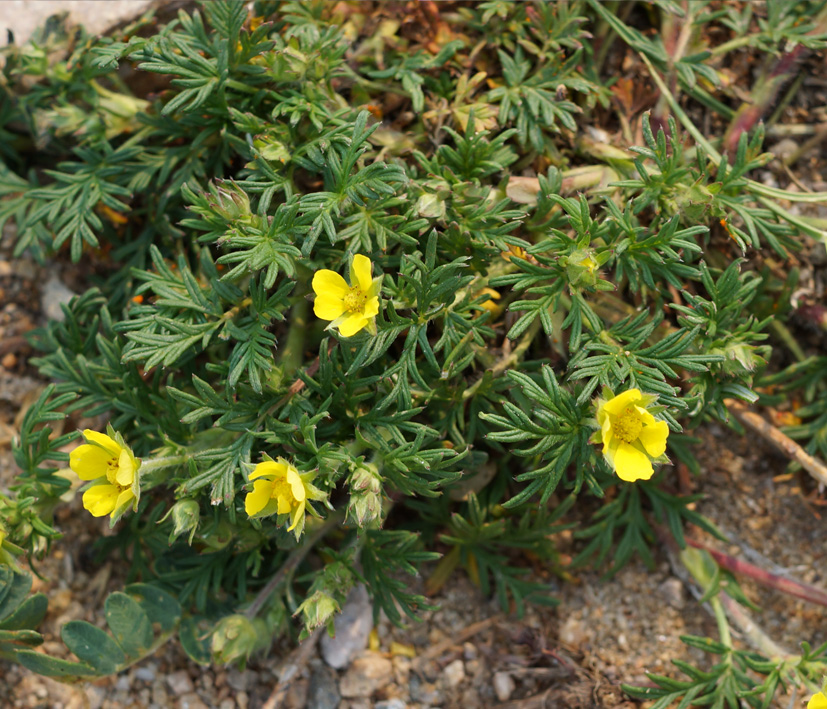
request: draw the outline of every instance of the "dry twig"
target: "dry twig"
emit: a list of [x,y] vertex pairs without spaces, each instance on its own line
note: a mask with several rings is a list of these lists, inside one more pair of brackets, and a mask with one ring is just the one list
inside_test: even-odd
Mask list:
[[821,484],[827,485],[827,466],[822,462],[808,453],[794,441],[759,415],[749,410],[746,405],[739,401],[728,399],[724,403],[739,419],[742,423],[757,433],[792,460],[798,463],[804,468]]

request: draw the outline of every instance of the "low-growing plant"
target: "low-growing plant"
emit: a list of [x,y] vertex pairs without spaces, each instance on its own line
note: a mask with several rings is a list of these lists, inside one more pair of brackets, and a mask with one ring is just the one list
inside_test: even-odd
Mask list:
[[[554,534],[573,525],[578,500],[597,501],[592,521],[573,533],[582,543],[573,562],[613,573],[635,556],[650,564],[660,524],[682,547],[684,521],[718,533],[670,483],[672,459],[698,469],[684,428],[727,417],[726,399],[755,402],[754,377],[769,359],[767,289],[753,257],[769,251],[782,258],[822,231],[778,200],[816,198],[764,186],[748,176],[767,163],[762,130],[739,133],[735,154],[723,154],[697,127],[675,95],[683,90],[705,110],[729,109],[713,94],[719,75],[703,39],[703,27],[754,27],[754,19],[692,7],[693,28],[678,49],[647,38],[605,2],[440,4],[436,17],[400,24],[389,4],[237,2],[227,0],[185,9],[167,23],[146,17],[106,38],[52,23],[25,45],[5,48],[0,117],[0,221],[15,223],[15,253],[95,265],[87,289],[33,337],[40,373],[54,382],[26,412],[14,450],[20,472],[0,499],[0,656],[57,678],[76,680],[113,673],[147,655],[173,634],[198,663],[244,661],[282,635],[330,628],[353,585],[364,583],[378,613],[399,624],[432,605],[408,580],[440,557],[428,584],[437,589],[459,567],[507,609],[555,599],[528,575],[523,554],[561,571]],[[82,513],[106,519],[115,532],[97,541],[98,553],[120,559],[127,585],[104,602],[108,631],[80,620],[64,625],[61,636],[77,662],[36,652],[47,598],[32,594],[23,559],[46,555],[60,532],[53,510],[82,489]],[[679,663],[690,681],[654,677],[659,689],[628,689],[660,703],[767,706],[780,682],[814,682],[825,663],[824,647],[778,665],[737,649],[723,630],[719,642],[688,637],[686,642],[724,658],[709,673]],[[655,86],[671,116],[627,113],[604,69],[611,43],[622,42]],[[824,453],[823,361],[809,359],[772,380],[806,390],[809,402],[792,434]],[[641,145],[621,148],[597,139],[587,123],[613,105],[640,129]],[[755,38],[732,47],[772,53],[779,41],[805,41],[789,22],[776,29],[759,18]],[[50,425],[66,418],[100,421],[99,428],[53,436]],[[647,8],[673,21],[680,4],[663,0]],[[746,677],[750,670],[768,675],[762,685]]]

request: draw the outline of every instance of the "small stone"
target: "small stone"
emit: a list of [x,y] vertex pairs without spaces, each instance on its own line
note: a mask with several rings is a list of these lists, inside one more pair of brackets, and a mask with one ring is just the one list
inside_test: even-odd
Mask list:
[[219,705],[219,709],[236,709],[236,703],[231,699],[223,699]]
[[443,671],[443,680],[446,687],[455,688],[460,685],[465,678],[465,668],[462,659],[457,659],[446,666]]
[[119,677],[116,682],[115,687],[116,691],[128,691],[130,688],[130,681],[128,676],[124,674]]
[[437,688],[435,684],[428,682],[414,681],[417,675],[413,675],[410,684],[411,699],[425,705],[436,705],[442,703],[442,694]]
[[364,584],[359,584],[352,589],[340,613],[334,620],[335,633],[334,638],[325,633],[320,640],[321,653],[325,662],[335,669],[342,669],[348,666],[356,655],[367,647],[368,639],[373,626],[373,606]]
[[515,689],[515,684],[513,679],[509,673],[505,672],[496,672],[493,676],[493,685],[494,691],[499,702],[505,702],[509,700]]
[[134,675],[136,679],[146,682],[154,682],[156,675],[156,666],[152,663],[147,664],[147,665],[136,668]]
[[168,694],[161,680],[159,679],[152,683],[152,702],[160,707],[164,707],[168,706],[169,702]]
[[240,691],[236,696],[236,701],[239,709],[247,709],[249,705],[249,697],[246,691]]
[[369,697],[378,689],[390,683],[392,679],[393,666],[390,660],[377,653],[369,652],[355,659],[342,678],[339,687],[342,697],[350,698],[355,697]]
[[677,610],[683,609],[685,605],[684,591],[683,584],[678,578],[672,577],[663,582],[659,588],[661,594],[668,604],[668,605]]
[[49,320],[63,322],[66,318],[60,305],[67,305],[76,294],[65,286],[54,273],[42,287],[41,296],[41,308],[45,317]]
[[394,699],[385,700],[374,703],[374,709],[407,709],[407,704],[403,700],[396,698],[392,698]]
[[586,640],[586,631],[583,622],[572,616],[566,619],[559,632],[559,638],[563,643],[572,647],[577,648]]
[[404,656],[394,656],[392,660],[394,679],[396,683],[403,686],[408,684],[411,668],[411,659]]
[[5,369],[9,370],[15,367],[17,363],[17,356],[13,353],[9,352],[3,356],[0,362]]
[[191,679],[185,670],[179,670],[167,676],[166,681],[174,695],[179,696],[185,695],[194,692],[194,687]]
[[227,678],[227,682],[231,688],[237,691],[246,691],[254,686],[258,678],[256,673],[250,670],[240,671],[235,668],[231,668],[228,673]]
[[192,692],[184,695],[179,698],[175,708],[179,709],[209,709],[196,693]]
[[336,672],[320,663],[312,671],[307,696],[307,709],[336,709],[339,705],[341,698],[337,684]]
[[463,646],[463,658],[467,661],[476,659],[478,652],[476,646],[471,643],[466,642]]

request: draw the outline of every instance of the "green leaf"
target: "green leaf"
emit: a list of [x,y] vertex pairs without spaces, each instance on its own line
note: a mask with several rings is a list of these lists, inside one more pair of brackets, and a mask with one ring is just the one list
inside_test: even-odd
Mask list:
[[8,630],[33,629],[37,627],[42,621],[46,614],[48,607],[48,600],[45,594],[39,593],[28,598],[10,615],[0,622],[0,628]]
[[158,587],[141,583],[137,583],[126,586],[125,591],[139,603],[146,613],[151,623],[157,623],[164,632],[172,631],[179,622],[182,611],[181,606],[175,598]]
[[211,664],[210,633],[200,631],[197,622],[191,617],[187,617],[182,620],[179,631],[178,637],[182,647],[189,657],[197,663],[205,666]]
[[105,603],[106,618],[117,642],[127,655],[133,658],[139,658],[146,654],[153,642],[153,634],[150,620],[147,614],[141,606],[129,596],[120,592],[115,592],[108,596]]
[[39,674],[64,680],[78,680],[85,677],[93,676],[97,674],[94,669],[82,663],[73,662],[53,657],[30,650],[24,650],[17,653],[16,658],[23,666],[32,671]]
[[61,637],[66,645],[80,660],[89,664],[101,675],[114,674],[126,661],[126,657],[118,645],[109,634],[97,627],[87,622],[79,620],[74,620],[65,624],[61,631]]

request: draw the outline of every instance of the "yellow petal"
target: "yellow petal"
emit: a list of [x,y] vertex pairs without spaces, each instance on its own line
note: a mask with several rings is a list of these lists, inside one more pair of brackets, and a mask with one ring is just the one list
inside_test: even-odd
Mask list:
[[296,469],[291,466],[288,466],[286,479],[291,489],[294,499],[299,502],[303,502],[306,498],[306,490],[302,480]]
[[109,514],[115,509],[120,492],[120,488],[114,485],[105,484],[94,486],[85,491],[82,498],[83,507],[89,511],[94,517],[100,517]]
[[374,296],[367,301],[365,305],[363,310],[363,314],[365,318],[373,318],[378,314],[379,310],[379,298]]
[[293,513],[291,518],[292,524],[288,527],[287,531],[291,531],[296,528],[298,524],[304,516],[305,512],[305,503],[301,502],[296,508]]
[[372,266],[370,259],[363,255],[358,254],[353,257],[351,265],[351,285],[358,285],[360,289],[363,293],[368,293],[372,284],[371,272]]
[[647,480],[653,475],[653,467],[648,457],[644,453],[628,443],[621,442],[614,455],[614,464],[618,477],[627,482],[632,482],[640,479]]
[[131,488],[126,488],[118,495],[113,513],[118,510],[130,503],[135,497],[133,493]]
[[669,430],[667,423],[663,421],[657,421],[653,424],[644,426],[639,435],[639,439],[649,455],[655,458],[664,454]]
[[339,325],[338,328],[341,335],[345,337],[349,337],[355,334],[364,328],[368,323],[368,318],[365,317],[358,313],[354,313],[345,318]]
[[345,312],[345,306],[342,299],[329,296],[319,296],[315,299],[314,306],[314,314],[319,318],[325,320],[334,320],[340,316]]
[[126,450],[122,450],[118,462],[118,469],[116,475],[116,481],[120,486],[128,487],[132,485],[134,479],[135,467],[132,458]]
[[254,484],[254,488],[252,492],[248,493],[245,498],[245,511],[250,518],[262,511],[270,501],[273,488],[273,482],[265,480],[257,480]]
[[273,461],[264,461],[259,463],[249,475],[249,479],[252,480],[264,476],[284,476],[286,467],[284,463]]
[[83,430],[83,435],[87,441],[87,442],[95,444],[109,452],[112,457],[119,457],[121,450],[121,446],[106,434],[100,433],[89,429]]
[[823,692],[819,692],[812,696],[808,702],[807,709],[827,709],[827,697]]
[[343,277],[334,271],[323,269],[315,272],[312,282],[312,287],[317,296],[324,296],[334,298],[343,299],[349,288]]
[[640,416],[644,424],[653,424],[657,421],[652,414],[644,408],[636,405],[635,409]]
[[108,462],[114,457],[108,452],[95,445],[83,444],[71,451],[70,456],[70,469],[75,472],[81,480],[90,481],[106,475]]
[[642,394],[638,389],[634,388],[623,392],[604,404],[603,409],[610,414],[615,415],[620,415],[629,405],[642,398]]
[[293,501],[288,494],[281,494],[276,497],[277,501],[278,509],[277,507],[278,514],[286,514],[290,512],[294,507]]
[[604,446],[603,450],[604,454],[607,453],[610,444],[613,438],[611,427],[611,419],[607,416],[605,416],[601,429],[602,438]]

